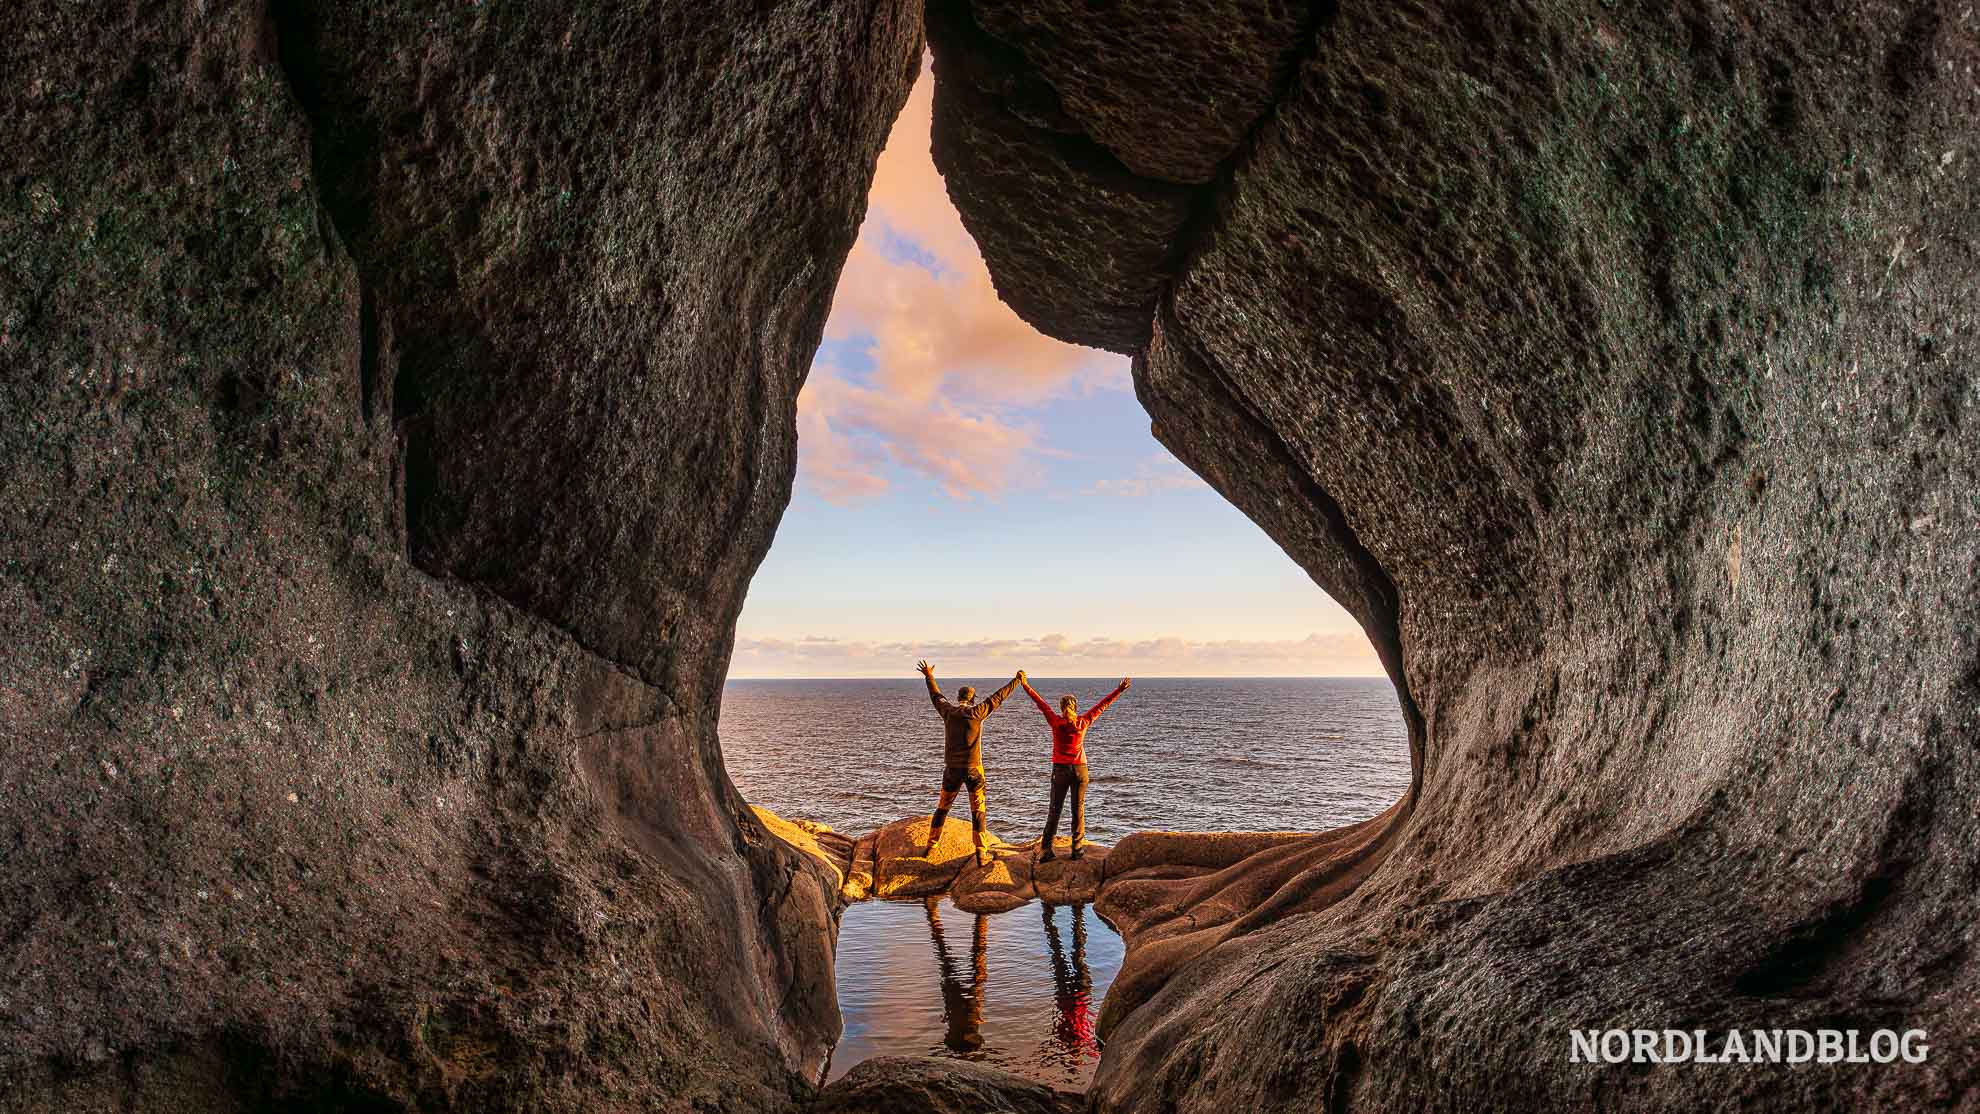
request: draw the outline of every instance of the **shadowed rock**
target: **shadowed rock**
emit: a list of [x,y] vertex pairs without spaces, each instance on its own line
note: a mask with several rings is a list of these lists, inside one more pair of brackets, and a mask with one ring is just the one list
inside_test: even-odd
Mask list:
[[988,1066],[947,1058],[923,1057],[877,1057],[854,1066],[846,1075],[823,1090],[810,1110],[813,1114],[1077,1114],[1085,1109],[1084,1099],[1078,1093],[1058,1090]]
[[861,900],[872,895],[877,867],[876,856],[876,833],[868,833],[858,838],[854,848],[851,865],[841,891],[843,897],[848,901]]
[[1307,3],[1278,0],[1138,0],[1101,4],[1086,0],[973,0],[969,6],[983,32],[1021,55],[1073,125],[1141,177],[1184,184],[1209,182],[1222,161],[1235,152],[1255,121],[1270,108],[1304,41],[1310,14]]
[[1052,100],[1027,95],[1039,88],[1019,55],[974,27],[966,4],[943,0],[929,7],[929,36],[949,47],[936,56],[941,75],[932,100],[936,125],[931,153],[963,220],[983,251],[1000,296],[1036,326],[1063,339],[1122,352],[1131,352],[1147,340],[1150,312],[1168,275],[1174,239],[1188,216],[1191,195],[1185,187],[1135,175],[1063,117]]
[[1053,904],[1090,904],[1096,900],[1113,851],[1105,845],[1090,843],[1084,844],[1079,860],[1070,859],[1071,839],[1059,836],[1054,842],[1056,857],[1048,861],[1038,861],[1035,857],[1040,841],[1026,845],[1028,851],[1034,855],[1032,874],[1034,886],[1040,899]]
[[1292,913],[1327,907],[1351,892],[1380,864],[1396,834],[1394,822],[1404,806],[1400,803],[1375,819],[1323,833],[1137,833],[1125,838],[1108,860],[1095,909],[1121,934],[1130,954],[1108,990],[1099,1022],[1103,1035],[1141,1004],[1180,969],[1227,940],[1276,921]]
[[[1263,527],[1361,622],[1399,690],[1416,770],[1409,796],[1371,826],[1262,852],[1197,879],[1121,878],[1132,947],[1092,1099],[1099,1110],[1918,1108],[1961,1102],[1979,1076],[1971,922],[1980,763],[1980,332],[1979,13],[1961,3],[1638,5],[1558,0],[1276,9],[1200,50],[1186,37],[1257,7],[1132,5],[1141,26],[1111,38],[1083,7],[934,4],[936,159],[1005,299],[1055,336],[1129,352],[1158,437]],[[917,62],[917,13],[889,2],[562,9],[556,5],[200,4],[27,5],[0,46],[0,458],[0,953],[5,1101],[32,1109],[365,1107],[777,1109],[803,1093],[831,1038],[829,873],[766,832],[727,785],[712,729],[737,611],[791,488],[796,400],[880,145]],[[1818,1027],[1846,1022],[1930,1031],[1930,1064],[1622,1072],[1565,1063],[1568,1027]],[[1196,73],[1236,106],[1177,107]],[[1278,89],[1232,148],[1261,83]]]
[[1153,831],[1130,833],[1107,857],[1106,875],[1108,879],[1189,876],[1220,870],[1262,851],[1311,838],[1312,832],[1185,832]]
[[989,863],[980,865],[972,860],[967,862],[950,887],[949,893],[958,908],[974,913],[994,913],[1007,911],[1022,906],[1037,896],[1034,885],[1031,855],[1026,849],[1006,846],[998,848]]

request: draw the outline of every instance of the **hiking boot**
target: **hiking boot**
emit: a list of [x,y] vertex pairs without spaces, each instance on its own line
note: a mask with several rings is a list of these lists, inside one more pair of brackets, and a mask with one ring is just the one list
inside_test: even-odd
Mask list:
[[1072,847],[1069,853],[1069,858],[1074,861],[1078,861],[1082,858],[1083,848],[1083,844],[1075,843]]
[[1055,860],[1057,856],[1054,848],[1048,845],[1044,847],[1037,857],[1037,861],[1042,862],[1047,862]]

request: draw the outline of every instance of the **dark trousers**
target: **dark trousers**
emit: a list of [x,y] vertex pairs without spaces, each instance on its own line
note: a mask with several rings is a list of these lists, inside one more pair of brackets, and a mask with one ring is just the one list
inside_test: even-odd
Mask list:
[[1043,847],[1050,848],[1056,835],[1063,806],[1068,793],[1072,796],[1072,823],[1071,836],[1074,847],[1080,846],[1084,839],[1084,801],[1089,779],[1086,764],[1055,763],[1052,768],[1051,785],[1051,798],[1043,839]]
[[985,843],[987,818],[986,813],[983,771],[979,768],[945,768],[938,807],[931,819],[929,845],[931,849],[938,840],[956,793],[964,787],[968,788],[975,846],[982,847]]

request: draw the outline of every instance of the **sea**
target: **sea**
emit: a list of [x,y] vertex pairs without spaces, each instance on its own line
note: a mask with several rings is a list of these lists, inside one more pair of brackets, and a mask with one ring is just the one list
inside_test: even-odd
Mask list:
[[[1385,678],[1144,678],[1110,707],[1088,732],[1087,839],[1109,845],[1135,830],[1324,830],[1375,816],[1403,794],[1410,777],[1406,732],[1393,688]],[[1101,1050],[1091,1024],[1124,953],[1120,938],[1090,907],[1031,904],[1009,913],[976,916],[937,900],[855,902],[842,915],[835,965],[845,1034],[833,1056],[828,1079],[873,1055],[923,1054],[985,1062],[1055,1086],[1083,1090]],[[728,773],[747,801],[785,816],[821,822],[851,837],[935,807],[942,765],[942,730],[918,675],[898,680],[730,680],[725,690],[719,730]],[[984,722],[988,825],[1004,840],[1021,843],[1041,835],[1049,792],[1051,732],[1020,689]],[[1066,692],[1090,708],[1119,678],[1033,678],[1032,683],[1053,705]],[[985,696],[1010,678],[939,677],[946,694],[968,683]],[[964,794],[953,807],[951,823],[969,823]]]

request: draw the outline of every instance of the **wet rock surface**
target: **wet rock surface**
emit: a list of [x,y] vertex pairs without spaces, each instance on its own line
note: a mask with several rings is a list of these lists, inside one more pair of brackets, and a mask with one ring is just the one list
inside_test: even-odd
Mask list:
[[788,496],[794,462],[794,399],[859,220],[873,162],[919,61],[919,10],[900,4],[641,5],[611,14],[484,5],[211,2],[196,6],[26,4],[0,52],[0,523],[0,1055],[0,1105],[12,1110],[781,1108],[804,1096],[838,1030],[829,939],[838,880],[764,831],[727,784],[714,734],[716,704],[742,594]]
[[[994,94],[1012,118],[988,159],[948,158],[948,186],[1009,304],[1054,336],[1128,350],[1159,439],[1252,517],[1361,621],[1397,685],[1412,732],[1415,787],[1374,826],[1275,848],[1211,871],[1158,869],[1102,887],[1131,947],[1107,1006],[1108,1045],[1092,1094],[1100,1111],[1541,1108],[1929,1108],[1974,1086],[1975,970],[1962,900],[1980,863],[1970,788],[1980,775],[1980,502],[1979,384],[1980,98],[1980,14],[1950,3],[1860,5],[1814,17],[1758,3],[1670,8],[1564,3],[1327,7],[1301,33],[1283,82],[1233,153],[1180,127],[1161,89],[1181,77],[1107,78],[1118,57],[1050,58],[1054,22],[1080,43],[1084,13],[986,2],[930,9],[938,101]],[[1835,1027],[1924,1027],[1942,1041],[1929,1065],[1628,1071],[1566,1064],[1570,1027]],[[1188,190],[1181,224],[1099,187],[1086,205],[1067,158],[1162,124],[1194,136],[1223,169]],[[937,113],[935,150],[990,149],[979,112]],[[1137,30],[1109,42],[1159,73],[1177,56]],[[1259,36],[1253,70],[1282,60]]]

